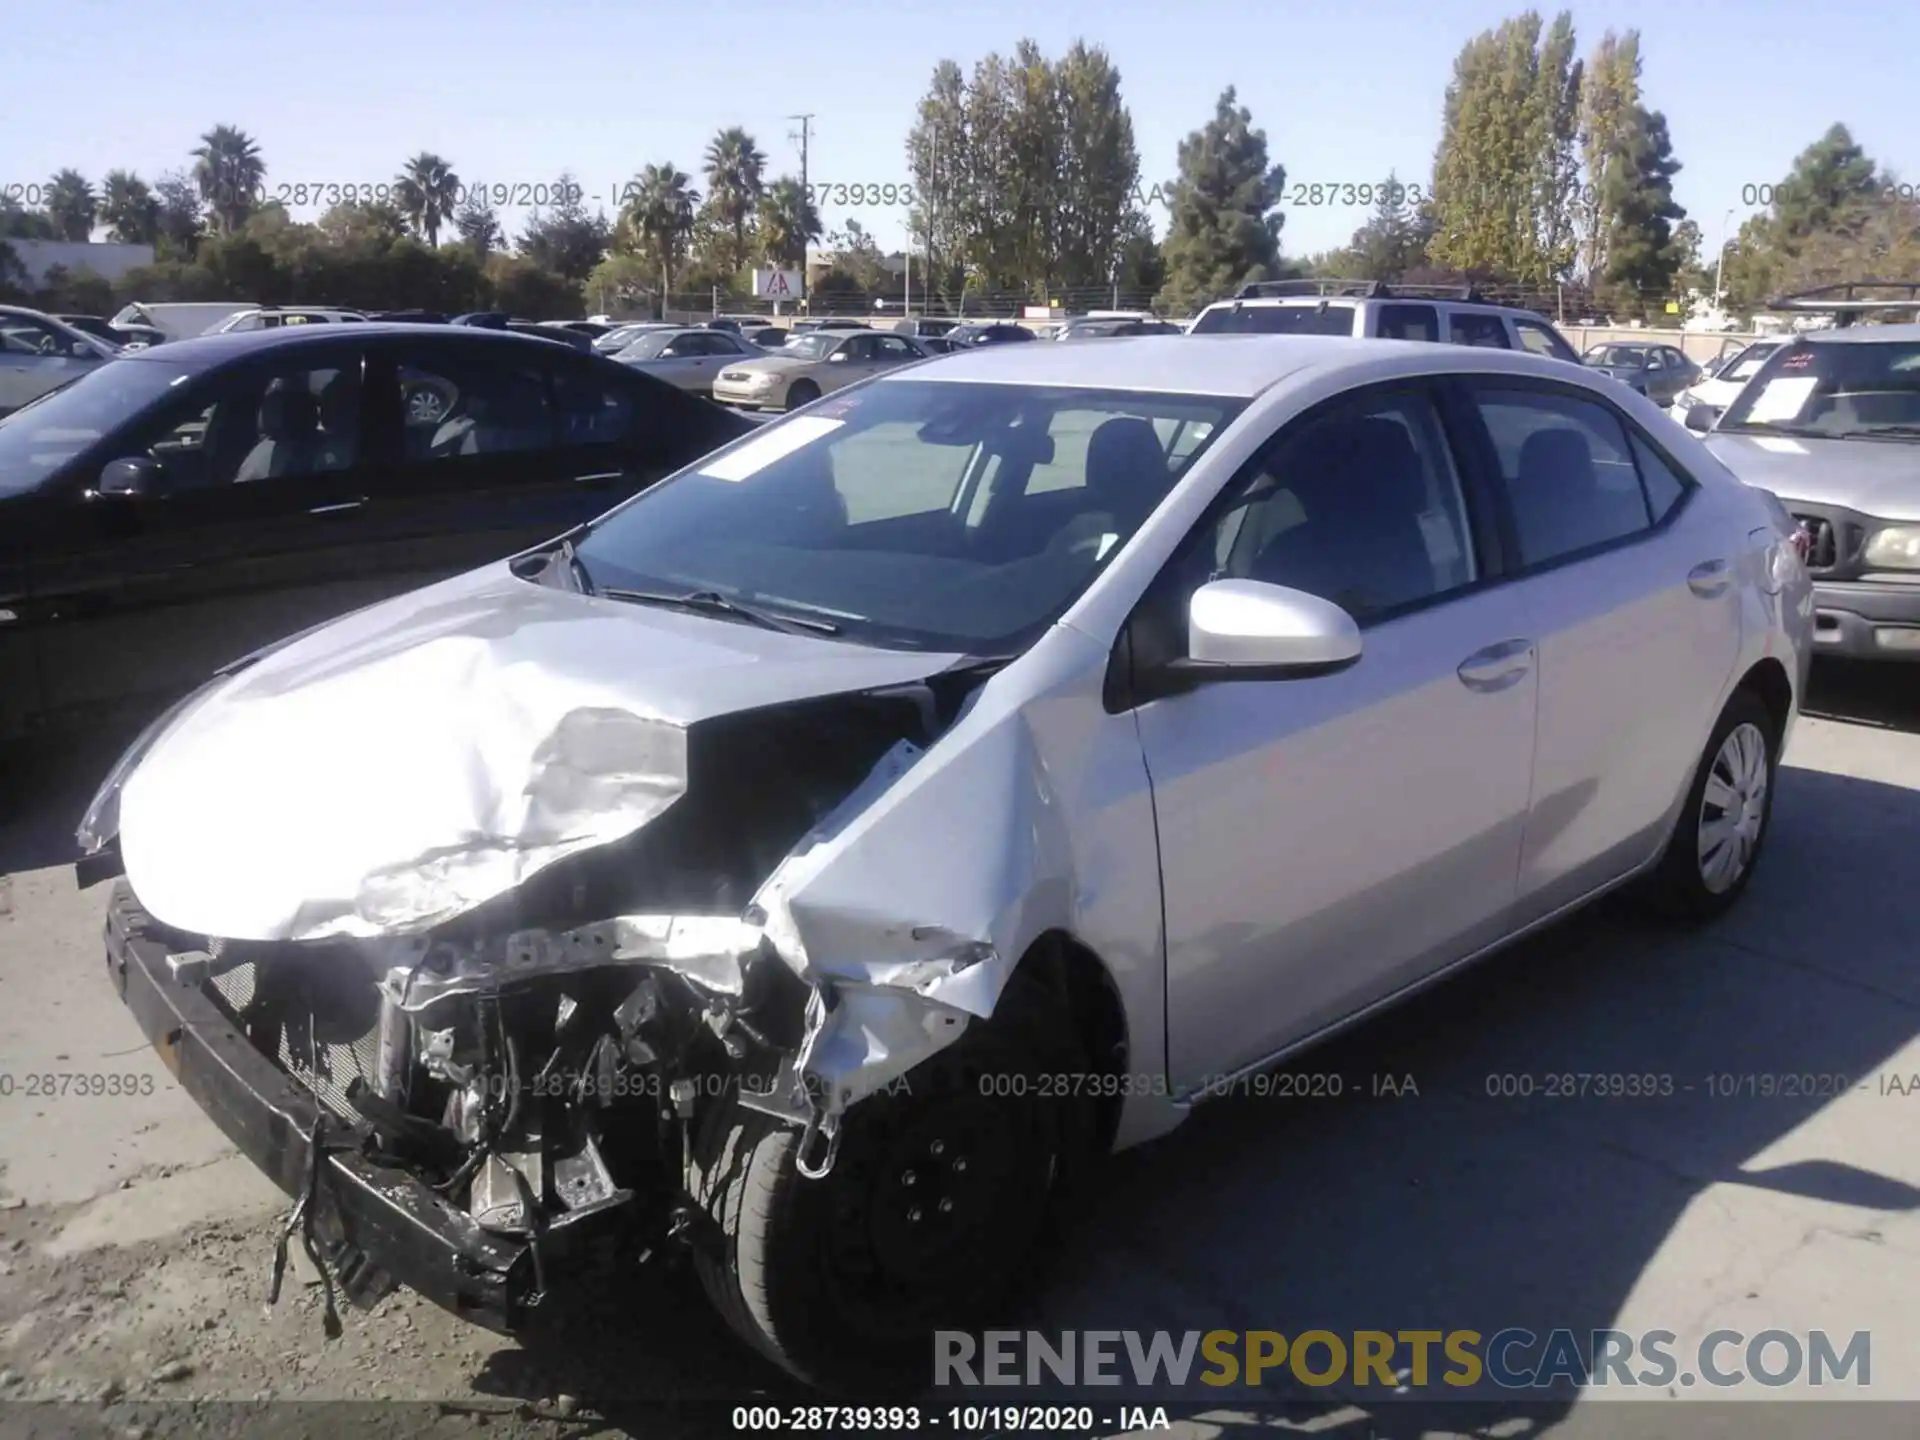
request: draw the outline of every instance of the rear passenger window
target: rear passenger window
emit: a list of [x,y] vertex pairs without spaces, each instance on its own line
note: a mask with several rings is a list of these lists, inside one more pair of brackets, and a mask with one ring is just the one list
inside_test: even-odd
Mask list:
[[1690,485],[1636,433],[1630,436],[1633,453],[1638,465],[1652,521],[1656,525],[1681,501]]
[[1565,394],[1476,385],[1476,402],[1492,438],[1516,523],[1523,566],[1537,566],[1648,530],[1653,519],[1621,420],[1602,404]]
[[555,401],[559,416],[562,444],[571,445],[620,444],[629,438],[633,422],[633,406],[630,396],[622,389],[609,385],[599,376],[563,371],[555,378]]
[[1451,314],[1449,324],[1450,343],[1493,348],[1511,348],[1507,338],[1504,323],[1499,316],[1456,311]]
[[1377,325],[1377,338],[1398,339],[1436,343],[1439,338],[1437,311],[1432,306],[1418,305],[1388,304],[1380,307]]
[[406,426],[406,447],[409,458],[432,460],[549,449],[556,443],[555,417],[549,399],[546,373],[525,363],[505,363],[482,357],[436,355],[414,363],[401,363],[400,374]]
[[1523,348],[1531,354],[1578,363],[1579,358],[1568,344],[1553,330],[1542,321],[1516,318],[1513,322]]

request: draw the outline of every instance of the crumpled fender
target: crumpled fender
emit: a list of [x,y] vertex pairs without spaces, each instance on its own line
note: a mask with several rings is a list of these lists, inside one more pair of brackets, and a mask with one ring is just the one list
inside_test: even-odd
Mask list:
[[[969,1020],[988,1018],[1031,937],[1071,922],[1074,864],[1070,835],[1023,711],[978,707],[962,719],[928,756],[903,767],[897,751],[768,879],[754,900],[768,939],[784,960],[828,998],[810,1029],[799,1067],[819,1085],[825,1119],[889,1084],[961,1036]],[[956,847],[955,836],[977,840]]]

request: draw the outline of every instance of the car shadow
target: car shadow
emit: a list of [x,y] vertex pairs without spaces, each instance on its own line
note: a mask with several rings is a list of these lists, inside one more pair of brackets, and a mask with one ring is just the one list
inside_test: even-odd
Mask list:
[[57,740],[0,745],[0,877],[68,864],[79,856],[74,833],[100,782],[141,729],[140,722],[128,722]]

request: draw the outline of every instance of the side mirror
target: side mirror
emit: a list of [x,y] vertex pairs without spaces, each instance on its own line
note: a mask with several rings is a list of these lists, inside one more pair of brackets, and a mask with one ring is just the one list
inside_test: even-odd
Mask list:
[[154,498],[164,492],[164,474],[157,462],[146,457],[116,459],[105,466],[94,489],[97,495],[127,498]]
[[1190,599],[1188,609],[1188,659],[1175,665],[1196,679],[1218,672],[1218,678],[1304,678],[1345,668],[1360,659],[1363,641],[1356,620],[1338,605],[1300,590],[1253,580],[1225,579],[1204,584]]
[[836,351],[827,357],[830,363],[840,363],[847,362],[850,358],[849,354],[845,349]]
[[1719,408],[1708,404],[1697,403],[1685,411],[1683,423],[1688,430],[1701,433],[1705,433],[1712,430],[1719,417]]

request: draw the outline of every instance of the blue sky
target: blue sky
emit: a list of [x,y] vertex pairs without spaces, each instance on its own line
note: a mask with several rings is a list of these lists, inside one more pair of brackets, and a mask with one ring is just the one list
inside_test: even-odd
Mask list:
[[[1105,46],[1119,68],[1142,156],[1142,188],[1173,175],[1179,138],[1205,121],[1222,86],[1234,84],[1293,182],[1427,181],[1451,60],[1464,39],[1522,7],[1474,0],[1261,6],[1200,1],[1052,6],[911,1],[668,6],[643,3],[339,0],[308,6],[215,0],[166,5],[65,0],[13,8],[6,21],[7,83],[0,92],[0,186],[35,184],[69,164],[96,180],[114,165],[152,175],[184,163],[197,135],[217,121],[242,125],[259,140],[275,186],[388,182],[405,157],[425,147],[449,158],[464,181],[526,186],[572,169],[589,197],[610,196],[645,163],[670,160],[692,173],[713,131],[737,122],[757,136],[774,173],[799,168],[788,115],[813,111],[812,180],[877,185],[905,182],[904,137],[937,60],[972,61],[1029,35],[1052,55],[1080,37]],[[1583,54],[1607,28],[1641,30],[1646,101],[1667,113],[1682,171],[1676,193],[1715,247],[1728,209],[1744,216],[1743,187],[1778,181],[1798,151],[1840,119],[1882,164],[1920,180],[1911,98],[1920,6],[1873,3],[1842,12],[1771,0],[1621,2],[1573,7]],[[1295,255],[1342,243],[1365,217],[1364,207],[1289,207],[1283,243]],[[830,228],[852,215],[891,250],[904,239],[901,208],[826,206]],[[511,232],[529,213],[502,212]]]

